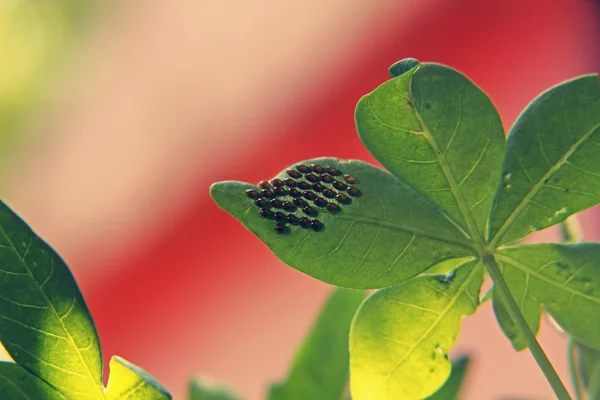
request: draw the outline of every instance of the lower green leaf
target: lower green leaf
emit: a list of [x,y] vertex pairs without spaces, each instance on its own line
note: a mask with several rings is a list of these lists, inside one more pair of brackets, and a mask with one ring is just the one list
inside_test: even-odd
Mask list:
[[456,271],[446,275],[420,276],[400,285],[379,290],[370,296],[359,309],[353,323],[350,338],[350,350],[351,392],[354,400],[402,400],[421,399],[432,394],[442,386],[449,376],[451,367],[447,353],[456,342],[462,317],[472,314],[479,305],[479,294],[483,279],[483,267],[475,260],[464,262]]
[[197,378],[190,383],[188,395],[188,400],[237,400],[238,396],[232,391],[229,388],[216,386],[214,383],[210,382],[206,379],[201,378]]
[[458,400],[460,391],[461,391],[469,363],[469,357],[463,357],[452,363],[452,368],[450,376],[444,385],[433,395],[428,397],[426,400]]
[[595,374],[597,369],[600,374],[600,350],[592,348],[581,343],[576,343],[576,345],[579,361],[579,365],[578,372],[584,387],[588,387],[592,378]]
[[339,400],[348,382],[348,366],[349,362],[348,345],[348,338],[351,322],[357,309],[364,298],[364,291],[341,289],[336,289],[325,305],[311,331],[299,351],[285,383],[272,386],[269,395],[269,400]]
[[22,399],[27,400],[33,399],[56,400],[66,400],[64,396],[49,385],[17,364],[10,362],[0,362],[0,399],[13,400],[18,400]]
[[[594,348],[600,348],[600,274],[597,262],[600,258],[600,243],[581,243],[579,244],[549,244],[514,246],[504,248],[497,251],[496,256],[511,292],[533,332],[538,332],[542,306],[565,331],[584,344]],[[514,327],[511,320],[502,309],[502,305],[494,298],[496,313],[501,326],[515,348],[520,350],[526,347],[524,338]]]
[[110,375],[105,394],[106,400],[133,400],[137,399],[152,400],[171,400],[171,395],[152,376],[142,369],[119,357],[113,357],[110,362]]

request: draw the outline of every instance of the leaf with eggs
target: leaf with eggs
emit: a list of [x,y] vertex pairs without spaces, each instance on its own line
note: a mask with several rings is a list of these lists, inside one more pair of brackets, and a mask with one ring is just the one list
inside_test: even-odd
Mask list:
[[[271,219],[276,212],[284,213],[279,209],[270,209],[271,218],[260,216],[261,208],[254,204],[256,200],[245,195],[248,190],[261,191],[257,186],[241,182],[218,182],[211,187],[211,195],[218,205],[240,221],[270,247],[274,254],[289,266],[323,281],[340,286],[359,289],[387,287],[407,280],[425,271],[430,267],[447,259],[475,255],[468,237],[431,203],[385,171],[360,161],[345,161],[329,158],[319,158],[298,163],[335,167],[341,174],[347,174],[357,182],[343,191],[332,190],[345,196],[345,201],[341,202],[317,192],[304,195],[304,202],[308,203],[313,213],[309,218],[300,207],[290,214],[319,221],[321,228],[317,231],[298,224],[287,224],[282,233],[275,231],[275,224],[284,222]],[[316,197],[323,198],[340,208],[337,212],[314,206],[314,200],[306,199]],[[273,179],[286,179],[289,174],[284,170]],[[292,196],[277,197],[283,201],[293,201]],[[357,192],[348,192],[351,186]],[[341,175],[334,178],[341,182]],[[290,171],[297,171],[293,165]],[[300,178],[294,178],[299,182],[304,180]]]
[[350,336],[351,374],[351,389],[354,400],[393,400],[397,399],[412,400],[422,399],[435,393],[448,379],[452,367],[447,355],[457,339],[462,318],[473,313],[479,305],[479,294],[483,281],[483,266],[476,260],[465,262],[449,275],[423,275],[402,284],[379,290],[368,297],[358,311],[353,323]]

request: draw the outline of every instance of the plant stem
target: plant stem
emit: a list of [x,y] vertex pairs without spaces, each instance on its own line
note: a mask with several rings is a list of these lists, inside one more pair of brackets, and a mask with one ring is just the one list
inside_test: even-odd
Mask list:
[[492,254],[484,254],[483,261],[489,274],[493,281],[495,290],[506,308],[508,313],[516,326],[526,339],[529,349],[553,390],[559,400],[573,400],[561,380],[527,323],[512,295],[503,277],[497,262]]
[[570,376],[571,381],[575,391],[575,400],[582,400],[581,384],[580,382],[575,363],[575,353],[576,349],[574,340],[569,335],[568,340],[567,348],[568,354],[568,364]]
[[561,236],[564,243],[575,243],[583,241],[583,236],[581,228],[577,220],[576,214],[572,216],[568,217],[564,222],[560,224]]

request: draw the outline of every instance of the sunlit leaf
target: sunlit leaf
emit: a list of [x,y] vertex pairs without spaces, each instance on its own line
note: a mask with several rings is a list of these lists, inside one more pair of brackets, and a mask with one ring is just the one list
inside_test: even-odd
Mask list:
[[371,400],[422,399],[436,392],[446,381],[452,369],[447,354],[457,339],[462,318],[473,313],[479,304],[479,293],[483,280],[483,267],[476,261],[465,262],[451,275],[421,276],[402,284],[375,292],[361,306],[353,323],[350,337],[351,371],[351,391],[354,400]]
[[491,220],[491,234],[493,246],[513,242],[530,233],[561,222],[572,214],[597,204],[600,200],[600,158],[597,153],[600,148],[600,88],[598,76],[594,74],[567,81],[544,92],[529,105],[518,119],[509,134],[507,152],[503,167],[504,181],[498,191]]
[[469,357],[463,357],[452,363],[452,368],[450,376],[441,388],[434,394],[426,398],[426,400],[458,400],[462,388],[469,364]]
[[60,393],[54,389],[45,382],[35,376],[17,364],[9,362],[0,362],[0,399],[13,400],[29,400],[33,399],[56,400],[65,400],[66,398]]
[[110,374],[105,394],[107,400],[135,400],[139,399],[150,400],[170,400],[171,396],[152,376],[142,369],[119,357],[113,357],[110,362]]
[[0,340],[16,362],[60,391],[68,398],[79,399],[103,399],[102,386],[102,361],[98,337],[91,317],[75,281],[68,268],[59,256],[1,201],[0,204]]
[[[383,287],[407,280],[446,259],[474,254],[465,235],[427,201],[389,174],[366,163],[323,158],[305,161],[304,164],[331,165],[344,174],[349,174],[357,180],[356,186],[360,192],[360,196],[354,197],[348,195],[348,204],[341,204],[333,199],[329,201],[340,205],[341,212],[330,212],[308,201],[319,214],[311,217],[322,221],[323,228],[318,232],[295,225],[288,225],[284,234],[274,232],[275,221],[259,216],[259,209],[253,200],[245,196],[245,190],[258,188],[249,184],[238,182],[221,182],[211,186],[211,195],[218,205],[239,220],[269,246],[275,255],[287,264],[320,280],[340,286],[361,289]],[[294,213],[298,218],[306,216],[299,208]],[[286,174],[283,170],[276,178],[286,179]],[[282,196],[280,201],[291,200],[290,196]]]
[[358,307],[364,298],[364,292],[346,289],[337,289],[332,295],[324,307],[297,355],[287,379],[284,383],[272,386],[269,396],[269,400],[339,400],[348,382],[348,365],[349,361],[348,346],[348,337],[351,322]]
[[[433,202],[465,230],[472,234],[477,230],[484,232],[495,190],[500,178],[502,158],[504,153],[504,131],[499,115],[487,95],[462,74],[448,67],[438,64],[424,63],[381,85],[358,102],[355,115],[358,133],[368,150],[394,175]],[[400,72],[413,65],[415,61],[401,66]],[[398,72],[392,67],[393,74]]]

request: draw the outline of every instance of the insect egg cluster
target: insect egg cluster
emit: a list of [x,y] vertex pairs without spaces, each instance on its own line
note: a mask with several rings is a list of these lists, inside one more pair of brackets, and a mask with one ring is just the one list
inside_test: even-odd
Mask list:
[[343,173],[333,166],[309,165],[300,164],[286,171],[287,178],[259,182],[258,189],[250,189],[245,192],[247,197],[254,200],[254,204],[259,208],[259,215],[276,222],[274,229],[276,233],[285,233],[288,229],[288,225],[318,231],[323,228],[323,224],[320,220],[315,218],[324,210],[330,213],[336,213],[352,202],[351,198],[360,196],[362,192],[354,185],[358,182],[354,177]]

